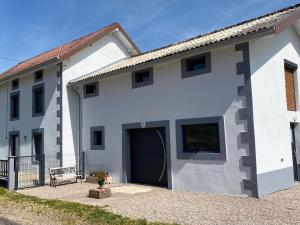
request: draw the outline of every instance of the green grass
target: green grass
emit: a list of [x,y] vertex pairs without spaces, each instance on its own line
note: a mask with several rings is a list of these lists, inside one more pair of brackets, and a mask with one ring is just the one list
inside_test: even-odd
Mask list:
[[[41,208],[40,212],[45,210],[54,211],[62,215],[66,215],[66,217],[71,218],[70,215],[72,215],[81,220],[93,225],[141,225],[162,225],[166,223],[152,223],[142,220],[132,219],[115,214],[96,206],[83,205],[83,204],[64,201],[58,200],[51,200],[41,199],[37,197],[29,196],[21,194],[14,192],[10,192],[3,188],[0,188],[0,200],[2,199],[25,207],[29,205],[35,205],[34,209]],[[67,225],[75,222],[74,219],[70,221],[65,221]],[[40,210],[35,210],[36,213]]]

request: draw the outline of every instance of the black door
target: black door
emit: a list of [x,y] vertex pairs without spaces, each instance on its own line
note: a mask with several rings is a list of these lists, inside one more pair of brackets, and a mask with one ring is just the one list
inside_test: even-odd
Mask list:
[[134,183],[146,184],[158,186],[167,186],[167,155],[165,141],[165,128],[147,128],[145,129],[136,129],[130,130],[130,149],[131,171],[131,182]]
[[291,126],[291,138],[292,142],[291,140],[292,152],[293,163],[294,175],[294,180],[297,181],[298,179],[297,162],[297,155],[295,141],[295,134],[294,127],[295,129],[295,124],[292,123]]

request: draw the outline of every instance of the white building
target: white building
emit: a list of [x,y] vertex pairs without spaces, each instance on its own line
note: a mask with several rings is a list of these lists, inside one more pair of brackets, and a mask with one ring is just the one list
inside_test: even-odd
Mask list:
[[[11,131],[20,131],[20,152],[32,149],[31,138],[32,129],[44,128],[45,137],[44,153],[62,152],[62,165],[76,164],[83,165],[86,173],[92,169],[105,169],[112,175],[114,182],[131,182],[162,186],[174,189],[235,195],[263,196],[272,192],[292,187],[300,172],[300,147],[299,80],[297,76],[300,50],[300,6],[297,5],[204,35],[141,54],[119,25],[108,26],[109,31],[93,42],[92,46],[85,45],[79,50],[57,58],[53,66],[39,65],[26,74],[22,71],[5,73],[0,97],[3,106],[11,92],[8,83],[19,76],[20,102],[20,117],[18,121],[8,121],[9,102],[1,111],[1,122],[8,123],[6,131],[0,130],[3,151],[9,152],[7,137],[18,133]],[[44,71],[49,71],[49,88],[53,92],[45,91],[45,106],[44,116],[32,118],[31,105],[26,109],[26,94],[31,96],[34,79],[32,75],[35,70],[40,70],[41,66],[45,67]],[[60,70],[63,76],[50,76]]]

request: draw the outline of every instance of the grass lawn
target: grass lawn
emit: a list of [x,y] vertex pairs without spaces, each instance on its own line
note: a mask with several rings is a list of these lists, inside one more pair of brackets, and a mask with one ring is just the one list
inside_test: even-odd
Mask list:
[[96,206],[92,206],[76,203],[58,200],[50,200],[42,199],[35,197],[24,195],[14,192],[10,192],[3,188],[0,188],[0,201],[8,205],[13,204],[26,210],[38,215],[42,214],[49,213],[56,216],[60,218],[61,224],[71,224],[112,225],[162,225],[166,223],[152,223],[145,220],[140,220],[127,218],[122,216],[111,213],[106,210]]

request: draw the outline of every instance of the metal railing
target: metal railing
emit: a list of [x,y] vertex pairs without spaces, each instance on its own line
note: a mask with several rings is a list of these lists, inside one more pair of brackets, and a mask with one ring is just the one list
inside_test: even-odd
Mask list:
[[0,177],[8,177],[8,160],[0,160]]

